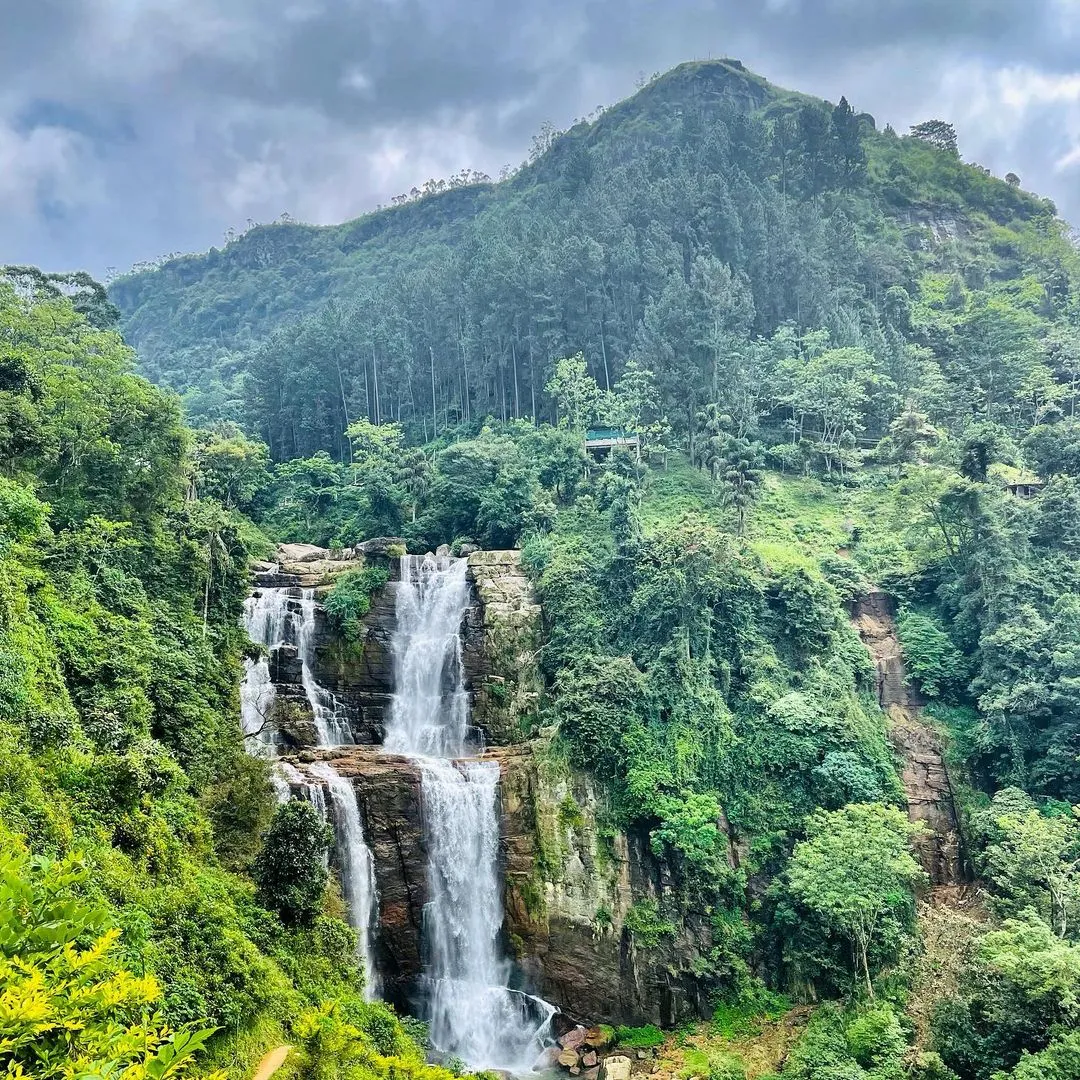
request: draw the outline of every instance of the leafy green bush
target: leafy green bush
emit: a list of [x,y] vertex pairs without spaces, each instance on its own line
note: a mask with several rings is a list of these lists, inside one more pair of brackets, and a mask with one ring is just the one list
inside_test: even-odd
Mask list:
[[801,567],[788,567],[778,574],[771,590],[773,600],[782,617],[781,630],[799,652],[818,653],[827,649],[831,643],[839,623],[836,591],[823,580],[813,576]]
[[560,672],[555,685],[556,697],[555,713],[562,732],[574,748],[576,759],[602,776],[614,776],[625,759],[623,736],[636,718],[645,712],[645,681],[631,659],[624,657],[601,657],[584,658],[579,663]]
[[[878,804],[854,804],[833,812],[818,811],[807,820],[807,838],[795,845],[785,877],[785,885],[776,885],[776,890],[787,889],[785,899],[812,917],[804,921],[804,933],[809,932],[813,920],[819,920],[825,938],[838,936],[849,943],[856,978],[861,978],[869,997],[873,996],[872,967],[896,955],[914,919],[914,888],[926,878],[910,851],[911,836],[918,830],[900,810]],[[791,940],[788,953],[794,958],[800,944]]]
[[631,933],[636,944],[644,948],[656,948],[665,937],[673,936],[677,931],[675,924],[661,917],[657,902],[650,899],[636,902],[628,910],[624,920],[624,927]]
[[3,1007],[0,1011],[0,1067],[6,1075],[55,1080],[69,1076],[107,1076],[118,1072],[135,1080],[174,1080],[193,1069],[194,1059],[214,1030],[190,1025],[169,1031],[156,1008],[161,1000],[161,987],[151,975],[136,976],[121,966],[121,936],[105,908],[86,899],[89,872],[76,854],[57,860],[31,856],[10,835],[0,832],[0,979]]
[[722,1002],[715,1007],[710,1028],[717,1034],[729,1039],[742,1038],[760,1031],[762,1022],[780,1017],[791,1008],[791,1002],[783,995],[769,989],[757,979],[750,979],[736,1000],[732,1002]]
[[851,559],[832,554],[826,554],[820,558],[821,569],[826,581],[832,586],[843,601],[848,602],[855,599],[867,591],[868,585],[866,578],[858,563]]
[[1044,1050],[1032,1054],[1025,1050],[1010,1075],[1013,1080],[1073,1080],[1080,1075],[1080,1032],[1072,1031],[1055,1038]]
[[328,877],[325,860],[333,841],[333,830],[321,820],[314,808],[306,801],[294,799],[277,806],[253,869],[260,899],[268,909],[275,911],[287,925],[311,925],[321,908]]
[[354,642],[360,638],[362,627],[361,620],[369,611],[372,594],[383,587],[389,578],[388,570],[380,566],[370,566],[360,570],[350,571],[336,578],[330,590],[322,599],[324,609],[337,630],[347,641]]
[[714,1051],[708,1055],[708,1080],[745,1080],[746,1072],[745,1064],[739,1055],[723,1051]]
[[898,1017],[890,1004],[879,1003],[845,1010],[833,1004],[826,1004],[816,1010],[801,1037],[789,1055],[782,1073],[785,1080],[901,1080],[906,1074],[905,1060],[908,1044]]
[[615,1032],[617,1044],[622,1047],[633,1049],[648,1049],[661,1045],[665,1040],[665,1035],[661,1030],[653,1025],[649,1024],[641,1027],[629,1027],[623,1026],[617,1027]]
[[897,629],[909,675],[917,680],[920,687],[927,696],[951,699],[962,693],[970,676],[970,665],[964,656],[933,617],[905,608],[897,617]]
[[426,1064],[421,1048],[408,1034],[389,1006],[379,1002],[365,1002],[354,999],[344,1006],[337,1003],[324,1003],[304,1010],[296,1019],[294,1029],[298,1054],[298,1075],[304,1080],[450,1080],[457,1074],[446,1068]]
[[1002,929],[989,932],[978,941],[966,967],[957,994],[938,1001],[932,1019],[934,1043],[946,1065],[964,1080],[989,1080],[996,1073],[1013,1068],[1026,1052],[1035,1055],[1046,1047],[1056,1033],[1074,1030],[1080,1021],[1080,947],[1057,938],[1046,923],[1030,912],[1024,919],[1006,920]]

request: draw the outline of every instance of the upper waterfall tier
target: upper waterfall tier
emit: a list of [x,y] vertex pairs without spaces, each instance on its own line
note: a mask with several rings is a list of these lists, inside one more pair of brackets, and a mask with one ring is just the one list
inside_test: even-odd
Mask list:
[[[352,744],[354,740],[346,716],[331,692],[318,683],[313,673],[316,602],[314,590],[274,587],[262,589],[248,598],[244,606],[244,624],[252,640],[272,650],[286,644],[295,645],[301,664],[301,683],[313,716],[317,747],[328,747]],[[260,687],[265,682],[259,661],[247,668],[241,706],[251,709],[244,716],[246,733],[250,733],[248,723],[265,722],[267,709],[272,705],[272,693]],[[259,738],[261,743],[274,742],[275,736],[268,734]]]
[[430,555],[421,557],[405,555],[401,560],[401,579],[397,587],[396,626],[391,645],[394,687],[384,743],[385,750],[411,756],[439,758],[458,758],[470,752],[468,744],[469,701],[464,684],[461,631],[463,614],[471,601],[466,560]]

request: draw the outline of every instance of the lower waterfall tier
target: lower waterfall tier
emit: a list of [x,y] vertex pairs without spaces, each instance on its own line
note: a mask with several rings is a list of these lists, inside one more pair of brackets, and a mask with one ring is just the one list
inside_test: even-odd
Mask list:
[[[497,789],[498,863],[504,880],[502,954],[509,957],[509,987],[546,999],[577,1020],[670,1025],[708,1013],[708,1005],[689,966],[708,942],[707,918],[691,922],[659,950],[637,950],[623,921],[634,902],[659,897],[666,885],[644,835],[608,834],[597,825],[601,805],[589,779],[579,774],[553,775],[546,755],[524,746],[490,749],[482,760],[501,770]],[[432,988],[423,983],[425,909],[432,897],[429,870],[431,835],[425,824],[422,765],[410,759],[359,746],[302,753],[300,761],[332,760],[336,773],[353,782],[364,835],[374,861],[379,908],[372,948],[384,998],[406,1011],[418,1011]]]

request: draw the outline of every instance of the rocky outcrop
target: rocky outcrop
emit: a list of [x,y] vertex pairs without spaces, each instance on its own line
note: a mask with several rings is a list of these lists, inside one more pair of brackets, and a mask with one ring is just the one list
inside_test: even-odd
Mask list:
[[[671,1024],[709,1012],[691,967],[708,946],[708,918],[691,919],[654,948],[643,948],[626,923],[634,904],[650,900],[662,906],[673,884],[650,850],[647,830],[629,833],[602,828],[607,806],[589,778],[552,759],[547,739],[534,730],[541,685],[537,665],[541,612],[518,551],[475,551],[467,556],[473,596],[463,626],[463,665],[472,703],[472,721],[485,735],[487,757],[500,763],[501,847],[505,885],[505,947],[519,967],[515,983],[554,1002],[573,1017],[591,1022]],[[291,588],[321,590],[342,570],[363,567],[368,559],[389,559],[390,581],[374,594],[356,642],[343,642],[318,605],[311,642],[312,675],[347,712],[356,746],[320,751],[305,749],[316,742],[297,649],[291,642],[272,651],[271,676],[278,689],[275,707],[285,753],[298,762],[326,757],[354,784],[366,842],[373,852],[379,892],[380,931],[373,944],[386,998],[405,1008],[415,1004],[420,973],[427,865],[418,766],[378,750],[393,688],[391,647],[399,572],[391,540],[341,553],[291,545],[271,572]]]
[[[550,764],[543,742],[538,756],[527,746],[492,748],[484,756],[500,765],[501,853],[505,885],[505,950],[517,965],[516,985],[547,998],[575,1020],[638,1024],[652,1022],[667,1026],[709,1014],[708,1002],[691,969],[708,941],[707,920],[691,921],[656,949],[639,948],[625,922],[633,903],[651,898],[661,903],[669,883],[649,850],[647,834],[606,833],[599,825],[606,811],[589,778]],[[379,932],[373,944],[385,998],[404,1009],[416,1005],[422,960],[423,911],[427,896],[427,854],[421,806],[419,767],[405,758],[359,746],[294,753],[295,763],[328,760],[354,784],[366,842],[373,853],[379,894]]]
[[366,842],[373,854],[379,897],[379,931],[374,943],[377,968],[381,976],[383,997],[405,1010],[415,1003],[417,983],[420,974],[423,910],[427,892],[426,871],[427,863],[420,792],[421,777],[419,767],[405,758],[384,753],[370,746],[306,753],[299,758],[331,760],[336,770],[354,784]]
[[922,716],[923,699],[907,679],[895,624],[895,604],[892,598],[879,590],[872,590],[853,604],[852,621],[875,663],[878,704],[890,717],[890,740],[901,762],[901,779],[910,819],[924,824],[925,830],[916,842],[920,860],[933,885],[957,885],[967,880],[962,838],[947,769],[944,762],[941,736]]
[[484,731],[489,744],[506,745],[519,741],[526,735],[536,711],[541,685],[536,658],[540,644],[541,610],[521,560],[521,551],[476,551],[468,556],[468,568],[477,601],[466,616],[463,657],[466,676],[472,692],[472,722]]
[[[342,641],[320,607],[316,609],[313,672],[317,682],[328,689],[347,712],[354,737],[358,742],[374,745],[381,744],[393,686],[391,645],[395,616],[395,580],[372,595],[370,609],[362,619],[359,637],[355,642]],[[396,578],[396,560],[393,573]]]
[[609,831],[600,826],[608,811],[590,777],[551,760],[543,739],[534,754],[522,748],[493,751],[504,767],[501,794],[504,820],[506,924],[512,946],[529,984],[572,1016],[615,1023],[673,1025],[685,1019],[710,1015],[709,1006],[692,968],[708,941],[708,922],[691,919],[655,949],[640,948],[625,922],[633,905],[651,900],[661,904],[672,883],[650,850],[646,832]]
[[956,242],[972,231],[970,225],[963,217],[938,209],[917,208],[904,210],[897,215],[901,224],[907,226],[907,242],[923,251],[932,251]]
[[255,587],[327,588],[336,577],[351,570],[362,568],[365,564],[364,557],[350,548],[342,549],[327,549],[307,544],[282,544],[276,550],[276,563],[259,562],[252,565]]
[[[321,608],[316,609],[313,642],[313,674],[317,682],[331,691],[347,713],[355,740],[365,744],[380,744],[393,686],[391,639],[393,633],[401,540],[381,538],[338,552],[307,545],[284,545],[278,549],[280,563],[256,565],[255,587],[311,588],[319,595],[343,572],[381,563],[390,571],[387,585],[373,594],[356,642],[343,642],[328,622]],[[466,682],[472,701],[472,721],[490,745],[509,745],[528,735],[539,698],[540,680],[535,657],[539,646],[540,610],[518,551],[475,551],[467,558],[475,600],[466,613],[463,630],[463,659]],[[305,725],[301,667],[295,648],[287,646],[272,656],[272,679],[287,688],[283,699],[292,703],[276,720],[283,726],[288,746],[304,745]]]

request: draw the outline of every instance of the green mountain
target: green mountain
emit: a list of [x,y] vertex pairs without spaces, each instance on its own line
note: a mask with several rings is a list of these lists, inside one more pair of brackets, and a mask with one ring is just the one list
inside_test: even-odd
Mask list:
[[[945,124],[914,137],[876,130],[871,117],[774,87],[733,60],[682,65],[588,123],[577,123],[507,181],[435,192],[338,226],[319,228],[288,223],[257,227],[225,246],[120,279],[109,290],[148,377],[183,392],[193,421],[239,420],[281,460],[323,450],[347,458],[343,430],[358,417],[402,422],[421,439],[470,418],[554,418],[546,388],[556,358],[582,352],[601,387],[613,387],[632,359],[657,375],[664,412],[684,439],[700,406],[742,393],[750,345],[783,329],[828,331],[833,345],[868,348],[894,386],[869,435],[883,435],[888,411],[915,391],[910,346],[929,347],[954,388],[954,414],[979,408],[989,394],[1007,410],[1028,372],[1015,371],[1006,387],[978,368],[988,327],[1002,310],[1014,337],[1064,317],[1076,257],[1050,204],[959,160]],[[744,427],[776,403],[776,394],[744,404],[722,400]],[[912,305],[949,315],[933,327],[911,326]]]
[[[379,751],[396,608],[387,585],[402,550],[467,552],[468,613],[451,639],[468,665],[473,713],[503,771],[484,862],[506,894],[498,949],[522,980],[584,1020],[641,1025],[598,1029],[568,1057],[586,1080],[612,1045],[636,1076],[722,1080],[1064,1080],[1077,1075],[1080,960],[1080,263],[1053,206],[959,159],[950,125],[931,120],[903,138],[851,109],[777,89],[732,61],[683,65],[591,121],[540,141],[533,159],[501,184],[430,185],[391,208],[336,227],[275,224],[113,284],[15,266],[0,271],[0,1069],[13,1077],[248,1075],[264,1052],[288,1043],[287,1080],[451,1080],[463,1063],[425,1064],[426,1029],[365,998],[357,934],[346,922],[357,863],[305,799],[276,802],[267,759],[244,749],[242,703],[263,721],[248,731],[300,769],[332,760],[362,802],[381,900],[376,940],[384,993],[405,1007],[424,967],[427,840],[415,765]],[[240,629],[252,571],[304,625],[263,648]],[[312,745],[328,686],[360,745]],[[279,685],[273,707],[239,694],[241,675],[262,674]],[[587,442],[599,426],[624,438],[612,453]],[[292,541],[350,550],[276,549]]]

